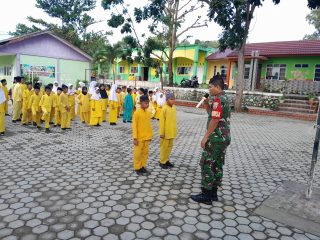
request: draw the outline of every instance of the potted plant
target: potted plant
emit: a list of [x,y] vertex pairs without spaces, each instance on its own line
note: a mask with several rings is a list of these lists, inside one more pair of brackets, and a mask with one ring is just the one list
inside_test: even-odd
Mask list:
[[308,102],[310,107],[313,107],[311,106],[315,105],[316,101],[315,103],[315,97],[313,93],[309,93],[308,96]]
[[285,98],[283,94],[281,94],[283,95],[279,97],[279,101],[280,103],[284,103]]

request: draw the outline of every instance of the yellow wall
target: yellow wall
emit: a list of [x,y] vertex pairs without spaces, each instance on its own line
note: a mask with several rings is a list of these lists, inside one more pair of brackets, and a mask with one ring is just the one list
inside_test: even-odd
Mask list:
[[206,59],[206,52],[200,51],[199,52],[198,64],[200,65],[203,65],[205,63]]
[[121,74],[129,74],[129,65],[127,61],[122,61],[120,62],[119,63],[119,67],[125,67],[125,72]]
[[195,53],[194,49],[187,49],[185,50],[175,50],[173,56],[173,58],[178,58],[178,57],[191,59],[193,62]]
[[228,67],[228,61],[226,60],[219,60],[215,61],[208,61],[207,79],[207,83],[209,80],[209,79],[213,77],[214,73],[214,66],[218,67],[216,68],[216,72],[220,72],[221,74],[221,66],[225,66]]
[[185,58],[177,58],[176,60],[177,64],[175,69],[174,70],[174,74],[178,75],[180,74],[177,74],[177,68],[180,67],[190,67],[191,69],[190,73],[189,72],[188,76],[191,75],[190,76],[192,75],[192,71],[193,65],[194,64],[192,60]]

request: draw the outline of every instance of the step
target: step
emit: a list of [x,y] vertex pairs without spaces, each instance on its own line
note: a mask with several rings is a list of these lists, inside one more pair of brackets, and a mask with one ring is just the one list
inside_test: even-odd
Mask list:
[[286,94],[284,95],[285,99],[302,100],[308,100],[308,96],[306,95],[289,94]]
[[294,113],[300,113],[313,114],[317,112],[315,110],[305,109],[290,107],[279,107],[279,110],[282,111]]
[[279,105],[277,106],[282,107],[297,108],[302,109],[315,110],[316,108],[316,106],[311,106],[307,104],[302,104],[288,103],[284,102],[286,103],[279,103]]
[[[304,104],[308,104],[309,106],[309,100],[304,100],[290,99],[286,99],[285,97],[284,102],[285,103],[291,103]],[[318,102],[318,100],[315,101]]]

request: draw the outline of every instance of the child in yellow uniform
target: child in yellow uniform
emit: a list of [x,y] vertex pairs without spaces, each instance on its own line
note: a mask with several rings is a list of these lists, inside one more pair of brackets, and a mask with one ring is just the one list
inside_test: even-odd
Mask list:
[[8,116],[9,116],[8,109],[8,104],[9,98],[7,86],[7,82],[6,79],[2,79],[1,82],[1,86],[0,86],[2,89],[5,95],[6,99],[5,104],[4,102],[5,106],[5,115]]
[[135,87],[132,91],[132,94],[131,94],[133,101],[134,105],[134,109],[135,109],[136,103],[136,99],[137,91]]
[[161,110],[166,101],[165,98],[164,94],[162,93],[161,92],[157,98],[157,107],[155,115],[155,119],[159,120],[160,118]]
[[153,134],[152,126],[151,125],[150,112],[147,110],[149,106],[149,100],[147,95],[143,95],[140,97],[140,101],[141,107],[137,110],[136,110],[133,116],[133,122],[132,126],[133,132],[133,140],[134,148],[133,155],[134,168],[135,172],[139,175],[148,175],[150,174],[146,169],[149,148],[149,144],[152,138]]
[[23,94],[23,87],[21,83],[21,77],[15,77],[16,83],[13,89],[13,95],[12,93],[13,101],[13,109],[12,122],[20,121],[20,117],[22,108]]
[[119,86],[116,90],[117,96],[118,105],[117,110],[117,117],[120,118],[120,113],[122,105],[121,98],[121,89]]
[[71,122],[70,115],[70,106],[68,94],[68,86],[67,86],[63,84],[62,87],[62,92],[60,96],[59,97],[59,105],[61,116],[61,130],[71,129],[70,126],[70,120]]
[[100,126],[100,124],[102,121],[102,115],[103,109],[102,111],[103,105],[102,107],[103,103],[101,100],[101,97],[99,92],[99,88],[97,87],[96,86],[95,92],[92,94],[90,104],[91,109],[90,118],[90,126]]
[[50,116],[51,110],[53,106],[53,99],[51,95],[50,97],[51,92],[51,88],[50,86],[46,86],[45,89],[45,93],[41,98],[39,105],[40,106],[43,113],[41,118],[44,122],[45,120],[45,130],[46,132],[50,132],[49,127],[50,127],[49,122],[50,124]]
[[21,120],[22,125],[27,125],[32,123],[32,112],[30,107],[29,109],[29,102],[33,93],[31,90],[32,90],[32,86],[31,82],[29,82],[26,84],[27,88],[23,93],[23,98],[22,115],[22,122]]
[[109,98],[109,121],[110,125],[116,125],[118,117],[117,118],[118,106],[118,99],[116,91],[117,87],[114,83],[111,88]]
[[69,101],[70,107],[70,120],[73,121],[75,117],[75,97],[76,93],[74,89],[73,88],[73,84],[70,83],[68,86],[69,87],[68,94]]
[[99,88],[101,99],[100,101],[102,102],[102,122],[106,122],[107,113],[108,97],[107,92],[105,88],[105,85],[104,84],[100,84]]
[[81,114],[82,123],[84,123],[89,124],[90,118],[90,96],[87,91],[87,87],[83,86],[85,87],[82,87],[82,93],[78,96],[80,96],[79,100],[79,104],[81,112],[80,114]]
[[109,100],[111,87],[108,83],[106,86],[107,96],[108,96],[107,107],[107,111],[108,113],[109,105]]
[[41,128],[40,123],[41,113],[40,102],[41,98],[40,93],[40,87],[37,83],[34,87],[34,92],[30,99],[28,108],[31,109],[32,115],[33,125],[37,127],[39,129]]
[[164,169],[171,168],[175,165],[171,164],[168,159],[172,150],[173,146],[174,139],[176,138],[177,134],[176,108],[174,105],[175,99],[174,94],[170,92],[169,91],[166,95],[166,103],[162,108],[160,115],[159,133],[160,139],[160,167]]
[[79,105],[79,101],[81,97],[82,92],[82,88],[86,85],[82,82],[79,82],[79,86],[76,92],[77,97],[76,98],[78,104],[77,105],[77,114],[80,118],[80,119],[83,123],[83,119],[81,117],[81,106]]
[[54,98],[55,114],[55,118],[54,116],[55,120],[54,124],[55,128],[57,126],[61,126],[61,119],[60,104],[59,99],[62,92],[62,88],[61,87],[57,87],[56,92],[56,94],[54,94]]
[[120,91],[121,97],[121,104],[120,115],[123,116],[124,114],[124,100],[127,94],[127,87],[125,86],[124,85],[121,89],[121,93]]
[[0,135],[4,135],[5,133],[5,106],[6,98],[5,94],[2,87],[1,89],[0,87]]
[[155,110],[152,99],[154,93],[152,92],[154,91],[149,91],[149,106],[148,110],[150,111],[151,115],[151,119],[155,119],[154,118],[156,112],[156,108]]

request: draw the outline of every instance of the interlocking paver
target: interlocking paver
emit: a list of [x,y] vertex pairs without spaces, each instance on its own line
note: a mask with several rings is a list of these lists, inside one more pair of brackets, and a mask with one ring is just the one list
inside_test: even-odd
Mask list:
[[[116,128],[105,124],[99,128],[91,128],[83,125],[77,120],[72,123],[74,129],[66,133],[55,127],[49,135],[30,127],[21,127],[13,124],[8,120],[6,137],[0,139],[0,239],[34,239],[116,239],[246,239],[278,239],[315,240],[319,237],[252,214],[253,210],[259,205],[286,180],[296,181],[306,184],[306,173],[309,167],[309,162],[300,159],[311,159],[311,147],[313,143],[314,133],[309,122],[268,117],[232,114],[232,142],[227,152],[222,191],[217,192],[221,201],[209,206],[195,203],[189,200],[189,196],[199,192],[201,179],[199,161],[201,150],[199,145],[204,131],[207,117],[203,110],[178,107],[178,119],[179,135],[175,142],[171,157],[176,166],[170,170],[161,170],[158,165],[159,157],[159,138],[155,136],[150,145],[148,168],[153,173],[148,177],[137,177],[132,170],[132,155],[131,126],[120,121]],[[154,130],[157,134],[158,122],[153,121]],[[315,186],[319,186],[319,176],[316,175]]]

